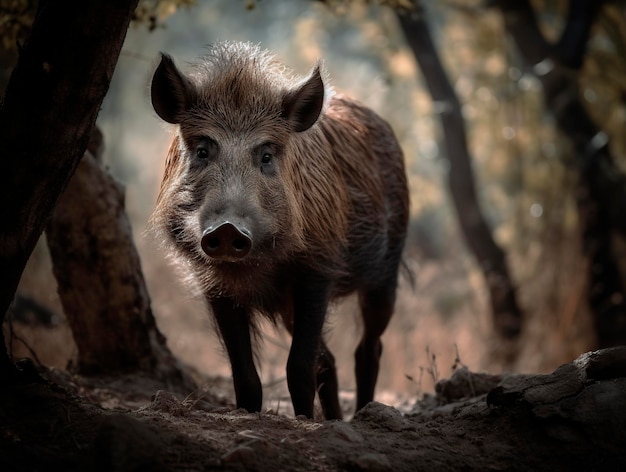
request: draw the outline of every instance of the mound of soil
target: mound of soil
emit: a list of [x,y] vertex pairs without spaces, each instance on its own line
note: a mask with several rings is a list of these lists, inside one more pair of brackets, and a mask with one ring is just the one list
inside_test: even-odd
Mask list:
[[384,471],[487,470],[626,470],[626,347],[588,353],[548,375],[491,376],[458,369],[450,379],[438,383],[436,395],[426,396],[406,411],[373,401],[347,421],[313,421],[268,411],[257,415],[232,408],[220,393],[219,380],[188,395],[164,388],[145,374],[106,379],[83,379],[50,369],[43,373],[48,382],[0,387],[0,471],[50,470],[144,471],[247,470],[292,470],[315,471],[344,470]]

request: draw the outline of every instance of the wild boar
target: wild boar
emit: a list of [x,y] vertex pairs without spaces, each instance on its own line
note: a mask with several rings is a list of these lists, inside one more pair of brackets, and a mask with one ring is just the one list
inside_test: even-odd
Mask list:
[[409,200],[402,151],[389,125],[374,112],[355,101],[333,92],[324,82],[321,63],[317,63],[306,77],[298,77],[269,53],[252,44],[224,42],[215,45],[184,74],[164,53],[151,81],[151,100],[158,117],[176,126],[152,222],[174,256],[200,288],[210,308],[231,364],[237,407],[259,412],[262,405],[262,386],[254,362],[253,338],[258,334],[257,322],[261,315],[282,323],[293,337],[286,368],[288,386],[296,415],[313,416],[316,390],[326,419],[341,418],[335,362],[322,337],[328,302],[357,291],[363,318],[363,335],[356,351],[357,410],[373,399],[382,347],[380,338],[392,316],[409,212]]

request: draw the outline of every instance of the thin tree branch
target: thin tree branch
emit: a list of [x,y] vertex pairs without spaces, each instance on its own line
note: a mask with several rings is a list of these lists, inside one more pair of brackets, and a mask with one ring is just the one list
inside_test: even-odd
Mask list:
[[570,0],[566,25],[557,43],[554,47],[555,53],[564,65],[573,69],[581,69],[591,29],[605,0]]

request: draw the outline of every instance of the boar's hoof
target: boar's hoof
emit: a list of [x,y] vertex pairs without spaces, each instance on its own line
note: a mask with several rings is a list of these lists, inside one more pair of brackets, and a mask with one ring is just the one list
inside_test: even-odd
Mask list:
[[229,222],[225,222],[215,227],[208,228],[204,233],[202,237],[201,244],[203,251],[209,256],[216,259],[231,260],[244,258],[250,252],[252,245],[252,240],[249,231],[244,228],[239,227]]

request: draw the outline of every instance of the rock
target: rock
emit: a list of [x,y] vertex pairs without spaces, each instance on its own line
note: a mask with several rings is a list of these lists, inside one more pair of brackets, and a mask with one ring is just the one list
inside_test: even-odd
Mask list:
[[352,420],[353,423],[366,422],[372,427],[385,429],[391,431],[402,431],[406,426],[406,421],[401,412],[392,407],[373,401],[368,404],[356,413]]
[[355,464],[358,470],[374,472],[392,471],[391,463],[385,454],[373,453],[368,453],[361,456],[355,460]]
[[100,426],[92,447],[93,455],[93,464],[89,467],[96,471],[119,472],[149,470],[158,472],[167,470],[162,457],[163,451],[167,451],[167,445],[156,430],[144,423],[130,416],[121,414],[111,416],[105,419]]
[[326,427],[335,433],[337,437],[341,439],[350,443],[359,443],[364,441],[363,436],[354,429],[349,423],[341,421],[334,421],[327,424]]
[[572,363],[563,365],[550,374],[545,375],[523,376],[505,379],[487,395],[487,402],[490,407],[506,411],[530,413],[532,417],[541,422],[550,436],[566,443],[587,442],[591,443],[600,451],[625,457],[623,446],[626,442],[626,361],[626,347],[617,347],[583,354]]
[[228,451],[222,455],[221,459],[226,463],[241,463],[245,465],[251,465],[254,461],[254,456],[258,453],[252,448],[244,445],[240,445]]
[[[538,411],[543,411],[542,416],[545,416],[546,409],[549,405],[573,398],[594,382],[617,380],[621,378],[626,378],[626,346],[585,353],[578,358],[574,362],[560,366],[553,373],[544,375],[514,376],[505,378],[493,389],[488,394],[487,401],[490,406],[502,406],[525,405],[531,407],[540,407]],[[610,396],[614,388],[610,383],[605,386]]]
[[245,430],[238,433],[238,435],[250,439],[245,442],[240,444],[224,453],[221,458],[224,463],[240,463],[248,468],[252,468],[255,464],[278,457],[279,453],[279,449],[273,444],[257,435],[252,430]]
[[482,373],[472,373],[466,367],[462,367],[454,371],[450,379],[444,379],[436,383],[435,388],[437,395],[437,400],[440,402],[449,403],[466,398],[470,398],[486,394],[500,383],[503,378],[501,375],[494,375]]

